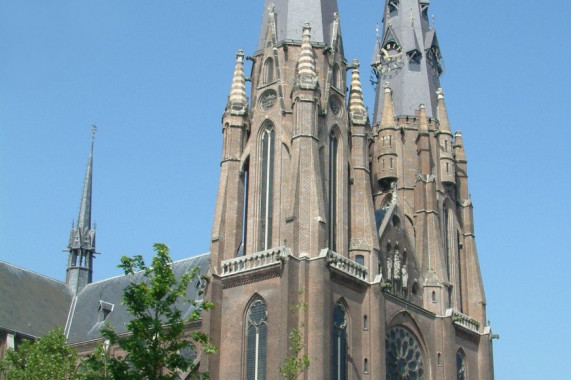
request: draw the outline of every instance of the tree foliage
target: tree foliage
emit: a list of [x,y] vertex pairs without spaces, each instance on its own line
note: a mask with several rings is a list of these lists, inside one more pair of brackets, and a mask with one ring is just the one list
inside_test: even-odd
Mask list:
[[[102,335],[113,345],[117,345],[128,354],[124,357],[104,358],[105,367],[113,379],[130,380],[170,380],[179,379],[179,373],[197,373],[198,369],[191,354],[184,356],[183,352],[196,353],[196,343],[201,344],[205,353],[215,352],[216,348],[210,344],[208,334],[198,331],[185,334],[185,323],[200,320],[202,311],[212,309],[214,304],[187,298],[187,289],[199,275],[198,268],[195,268],[178,279],[172,270],[169,249],[166,245],[157,243],[153,246],[156,253],[151,266],[147,267],[142,256],[122,257],[120,266],[126,275],[132,276],[138,271],[143,271],[143,281],[133,281],[124,289],[123,302],[133,319],[126,325],[127,334],[121,337],[108,325],[102,329]],[[182,311],[176,306],[182,301],[186,302],[193,310],[189,318],[183,318]],[[101,369],[102,361],[93,354],[88,365],[90,371],[97,372],[97,365]]]
[[[300,322],[298,327],[293,328],[290,332],[289,339],[290,344],[289,349],[290,354],[288,356],[284,361],[283,365],[278,369],[279,373],[288,380],[295,380],[301,374],[309,368],[310,362],[308,354],[300,355],[305,346],[303,342],[303,330],[305,326],[305,322]],[[302,300],[303,294],[303,290],[298,290],[298,301],[295,305],[290,305],[289,309],[293,313],[303,313],[307,310],[308,304]]]
[[0,363],[0,377],[5,380],[69,380],[76,379],[77,352],[72,348],[66,344],[66,339],[62,328],[56,328],[41,338],[35,341],[25,341],[20,345],[16,351],[12,350],[7,350],[5,357]]

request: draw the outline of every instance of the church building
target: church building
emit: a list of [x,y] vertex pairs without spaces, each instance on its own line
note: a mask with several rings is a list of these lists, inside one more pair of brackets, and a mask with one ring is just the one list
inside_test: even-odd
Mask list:
[[[468,379],[493,380],[492,331],[486,321],[486,302],[475,241],[472,204],[468,187],[467,161],[461,131],[452,132],[440,83],[443,66],[437,35],[428,18],[429,0],[384,0],[383,24],[374,47],[372,66],[376,87],[375,107],[371,116],[365,106],[362,89],[362,73],[368,77],[370,68],[344,56],[341,21],[336,0],[265,0],[256,52],[237,51],[232,85],[222,120],[222,155],[210,253],[175,262],[172,267],[179,275],[198,265],[204,280],[187,291],[192,299],[202,294],[216,306],[194,327],[208,333],[219,353],[196,358],[213,379],[271,380],[283,378],[277,370],[291,354],[291,330],[298,329],[303,345],[299,356],[307,355],[311,365],[298,377],[306,379],[464,380]],[[99,330],[107,321],[121,333],[128,318],[120,297],[129,279],[123,276],[92,282],[95,230],[91,227],[92,144],[77,225],[71,228],[66,284],[0,262],[0,356],[6,347],[14,347],[19,339],[38,337],[57,326],[64,327],[69,343],[87,353],[101,340]],[[31,298],[44,300],[44,304],[24,301]]]

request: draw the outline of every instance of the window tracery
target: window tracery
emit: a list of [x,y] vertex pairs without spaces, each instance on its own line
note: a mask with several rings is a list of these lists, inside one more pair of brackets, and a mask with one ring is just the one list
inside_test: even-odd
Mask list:
[[411,332],[405,328],[400,326],[396,326],[389,330],[386,336],[386,380],[406,380],[411,379],[420,380],[424,380],[424,359],[419,345],[417,340]]
[[246,363],[246,380],[262,380],[266,379],[266,358],[267,354],[266,350],[267,344],[267,308],[263,299],[259,297],[253,301],[248,309],[246,325],[246,340],[247,344],[246,351],[247,358]]

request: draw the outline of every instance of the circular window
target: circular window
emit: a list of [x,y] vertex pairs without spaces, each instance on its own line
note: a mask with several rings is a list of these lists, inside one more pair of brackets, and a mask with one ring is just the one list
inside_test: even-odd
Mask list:
[[424,363],[422,354],[418,343],[415,337],[405,328],[397,326],[389,330],[386,337],[386,358],[387,380],[403,380],[407,379],[424,380]]
[[261,109],[264,110],[268,110],[273,107],[276,102],[277,98],[277,94],[275,90],[268,90],[264,92],[263,92],[259,99],[259,104]]

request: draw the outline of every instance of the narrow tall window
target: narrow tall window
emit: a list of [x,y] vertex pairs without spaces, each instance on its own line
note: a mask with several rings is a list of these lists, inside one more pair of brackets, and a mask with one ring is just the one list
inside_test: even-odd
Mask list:
[[333,337],[332,342],[333,348],[332,352],[333,356],[332,361],[333,365],[332,372],[332,380],[347,380],[347,374],[347,317],[345,309],[341,303],[338,302],[334,310],[333,321]]
[[249,184],[249,161],[245,164],[242,176],[243,184],[243,198],[242,221],[242,238],[241,245],[238,250],[237,256],[242,256],[246,254],[247,223],[248,202]]
[[457,371],[457,380],[466,380],[467,376],[466,375],[466,365],[464,356],[463,351],[459,350],[456,355]]
[[445,204],[444,209],[443,231],[444,249],[444,256],[446,271],[447,271],[448,281],[452,280],[451,279],[450,260],[449,258],[450,254],[449,229],[449,225],[450,221],[449,220],[450,216],[449,215],[449,209]]
[[273,207],[273,173],[274,139],[274,131],[272,123],[267,123],[262,138],[261,151],[262,155],[261,160],[261,191],[259,245],[259,250],[265,250],[271,248],[272,227]]
[[334,251],[336,250],[337,203],[337,174],[338,168],[337,163],[338,137],[335,131],[333,129],[330,134],[329,153],[329,200],[328,211],[329,231],[328,236],[329,244],[329,248]]
[[273,82],[274,80],[274,62],[272,58],[267,58],[265,62],[264,61],[263,78],[263,84],[267,84]]
[[246,340],[247,344],[246,353],[247,357],[246,370],[246,380],[266,380],[267,332],[267,308],[263,299],[258,298],[253,301],[248,310],[247,316],[246,333]]
[[338,64],[334,64],[333,66],[332,73],[332,86],[339,89],[341,88],[340,73],[339,66]]

